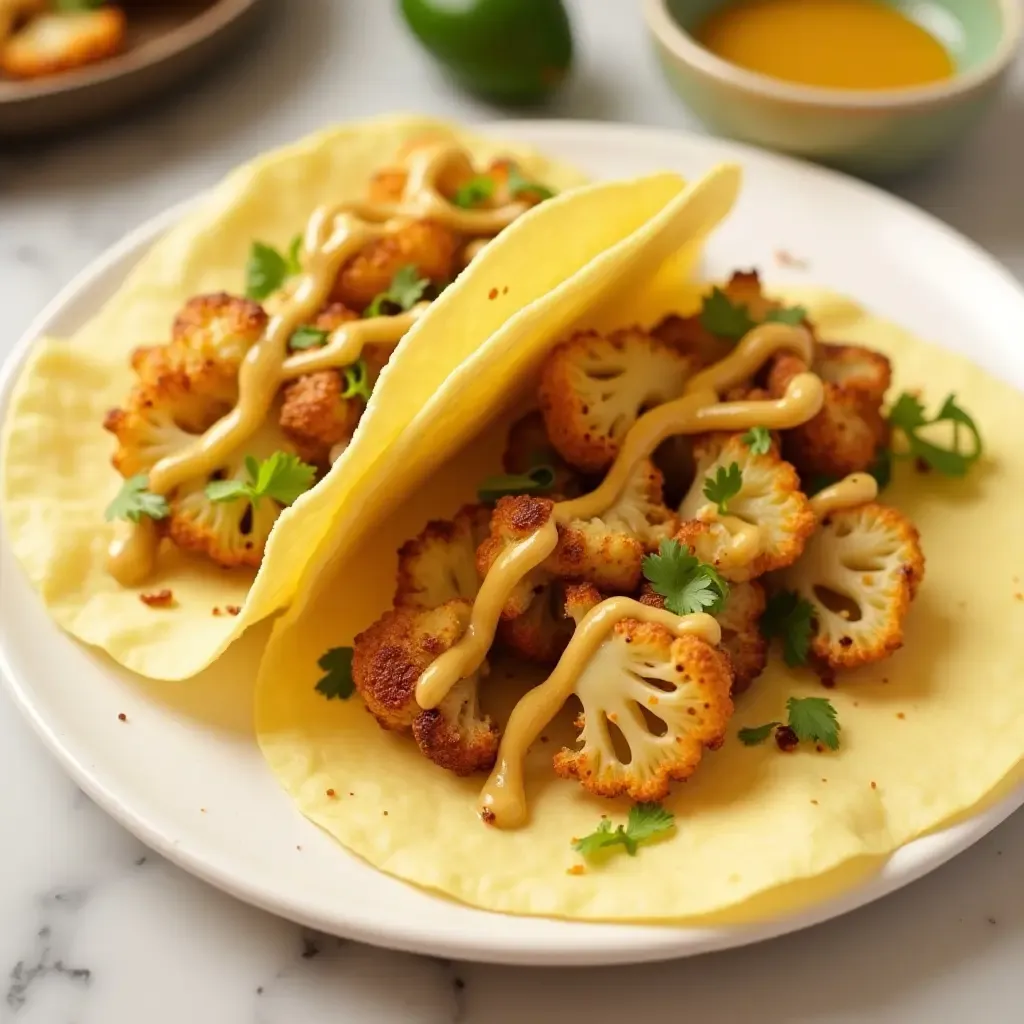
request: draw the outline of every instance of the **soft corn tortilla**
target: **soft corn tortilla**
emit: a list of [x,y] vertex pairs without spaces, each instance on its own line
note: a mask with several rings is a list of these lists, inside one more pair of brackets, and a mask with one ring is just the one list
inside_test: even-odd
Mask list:
[[[318,204],[361,195],[374,171],[393,162],[404,143],[427,136],[461,142],[483,163],[500,154],[514,156],[527,174],[563,190],[581,184],[581,175],[520,146],[481,138],[433,120],[403,118],[372,121],[327,131],[234,171],[198,208],[154,246],[103,310],[72,339],[46,339],[35,345],[16,382],[3,429],[1,508],[11,546],[56,621],[76,637],[103,649],[118,662],[143,675],[160,679],[185,679],[210,664],[246,627],[282,608],[292,597],[303,569],[340,515],[371,505],[365,480],[423,407],[436,408],[439,422],[424,426],[420,441],[443,433],[448,405],[431,403],[450,371],[520,308],[555,289],[602,252],[637,230],[679,193],[684,183],[674,174],[655,175],[635,183],[601,185],[556,197],[513,224],[486,250],[407,335],[380,380],[352,444],[325,480],[279,517],[258,576],[247,570],[228,571],[165,545],[158,573],[143,588],[123,589],[105,571],[104,560],[112,529],[103,512],[121,483],[109,463],[115,441],[100,428],[105,411],[123,401],[133,381],[128,355],[135,346],[167,339],[175,312],[191,295],[220,290],[241,293],[247,252],[254,238],[285,247]],[[176,606],[155,610],[140,602],[138,593],[172,589]],[[418,461],[411,456],[395,473],[409,472]],[[242,607],[237,617],[225,612],[228,607]]]
[[[836,754],[805,748],[785,756],[771,742],[748,749],[736,739],[737,729],[783,718],[787,697],[823,694],[811,671],[787,669],[775,650],[768,669],[739,700],[726,743],[665,801],[679,824],[672,838],[571,875],[569,869],[582,863],[570,840],[593,831],[603,813],[624,822],[629,804],[589,797],[576,782],[555,778],[550,757],[571,731],[558,721],[529,754],[527,779],[532,821],[523,830],[505,832],[483,826],[475,814],[482,777],[461,780],[425,760],[410,740],[381,730],[356,697],[328,702],[314,690],[317,657],[329,647],[348,642],[390,605],[398,544],[418,531],[429,516],[448,515],[473,496],[473,483],[494,469],[503,447],[505,423],[496,420],[397,513],[303,587],[291,611],[276,624],[258,683],[256,726],[266,760],[303,813],[353,852],[389,874],[485,910],[604,921],[721,923],[764,917],[835,895],[871,874],[900,845],[978,809],[1019,773],[1024,744],[1024,648],[1008,639],[1024,626],[1024,549],[1017,499],[1024,490],[1024,406],[1019,393],[960,357],[922,342],[837,295],[806,289],[783,298],[804,303],[826,339],[865,343],[894,359],[895,389],[923,388],[931,407],[952,390],[978,420],[987,447],[985,459],[963,481],[918,474],[904,463],[882,498],[904,510],[920,527],[927,560],[926,578],[909,616],[904,649],[881,664],[846,675],[830,693],[842,726],[842,747]],[[638,318],[648,324],[687,300],[666,304],[663,292],[603,314],[606,327]],[[532,679],[509,683],[500,665],[481,692],[500,720]],[[530,366],[560,331],[514,338]]]

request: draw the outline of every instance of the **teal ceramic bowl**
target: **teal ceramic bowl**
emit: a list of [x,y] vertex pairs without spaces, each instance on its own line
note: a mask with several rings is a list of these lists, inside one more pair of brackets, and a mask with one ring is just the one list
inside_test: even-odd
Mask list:
[[691,34],[710,13],[733,0],[644,0],[645,16],[660,62],[671,84],[696,115],[714,132],[829,164],[864,175],[877,176],[903,171],[926,161],[957,142],[996,93],[1019,45],[1024,17],[1020,0],[888,0],[942,40],[956,62],[957,74],[941,83],[890,90],[851,90],[814,87],[784,82],[731,64],[702,47]]

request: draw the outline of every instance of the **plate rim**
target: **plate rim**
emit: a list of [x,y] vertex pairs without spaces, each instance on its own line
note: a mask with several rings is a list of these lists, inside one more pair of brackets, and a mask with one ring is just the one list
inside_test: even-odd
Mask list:
[[[502,941],[489,937],[486,947],[471,931],[457,941],[432,938],[429,928],[410,921],[401,932],[376,927],[371,914],[348,918],[278,896],[220,867],[217,857],[184,841],[172,840],[161,827],[128,804],[67,746],[31,699],[31,688],[18,677],[6,648],[0,643],[0,673],[13,702],[66,773],[110,816],[130,833],[188,873],[250,905],[308,927],[372,945],[410,953],[497,964],[545,966],[609,965],[661,961],[743,946],[799,931],[861,908],[929,874],[980,840],[1024,803],[1024,783],[985,809],[959,822],[917,838],[886,857],[875,874],[839,895],[787,914],[753,922],[712,926],[558,920],[559,924],[594,936],[605,931],[603,939],[568,947],[564,942]],[[520,120],[472,125],[482,132],[522,139],[543,149],[547,140],[594,140],[600,148],[641,136],[651,144],[687,144],[742,161],[746,158],[830,179],[842,179],[846,185],[893,206],[973,255],[1015,293],[1024,310],[1024,287],[992,254],[933,215],[869,183],[800,160],[731,141],[655,127],[567,119],[544,121]],[[32,320],[0,366],[0,414],[5,409],[17,371],[49,323],[91,288],[116,264],[138,251],[140,258],[159,237],[205,199],[206,191],[176,204],[136,226],[82,269]],[[912,848],[928,852],[911,866],[889,871],[894,859]],[[505,916],[467,906],[469,912],[497,917]]]

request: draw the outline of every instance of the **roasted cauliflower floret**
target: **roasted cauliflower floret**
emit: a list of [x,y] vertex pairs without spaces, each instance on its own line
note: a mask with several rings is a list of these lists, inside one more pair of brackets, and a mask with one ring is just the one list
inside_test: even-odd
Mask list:
[[333,288],[332,299],[360,311],[366,310],[376,296],[388,290],[396,273],[405,266],[413,265],[419,274],[438,286],[443,286],[454,277],[456,253],[459,247],[459,237],[448,228],[431,221],[410,221],[393,232],[370,242],[343,265]]
[[503,645],[524,659],[544,664],[555,664],[570,640],[576,624],[566,610],[565,586],[561,581],[552,580],[536,591],[526,611],[517,617],[500,621],[497,634]]
[[48,6],[48,0],[0,0],[0,46],[19,28],[31,17],[44,12]]
[[76,69],[115,56],[123,49],[126,36],[126,18],[119,7],[105,6],[94,10],[45,13],[32,18],[4,42],[0,38],[0,70],[13,78],[25,79],[47,76]]
[[[714,565],[727,580],[738,582],[753,579],[769,571],[792,563],[799,557],[816,521],[793,466],[781,459],[774,448],[764,455],[754,455],[739,434],[711,434],[695,440],[698,467],[697,476],[679,510],[683,523],[675,536],[703,561]],[[728,500],[726,516],[704,495],[706,481],[715,477],[720,469],[728,469],[735,462],[743,476],[739,492]]]
[[490,508],[482,505],[470,505],[460,510],[452,521],[430,521],[416,538],[405,543],[399,551],[398,584],[395,599],[395,606],[432,608],[457,598],[472,602],[478,593],[480,582],[476,565],[476,549],[489,534]]
[[[881,408],[881,397],[876,397],[877,386],[887,378],[878,366],[869,366],[875,373],[866,372],[859,378],[864,386],[836,383],[823,376],[824,403],[819,413],[806,423],[783,433],[783,452],[804,476],[822,475],[839,478],[870,468],[879,447],[886,443],[888,430]],[[807,370],[806,364],[796,356],[784,355],[774,359],[768,378],[768,386],[773,397],[781,397],[793,377]],[[849,362],[828,357],[824,365],[815,368],[839,378],[853,366],[864,366],[859,357]]]
[[924,573],[924,559],[917,529],[900,511],[873,502],[853,509],[830,513],[809,540],[801,558],[774,578],[775,585],[794,592],[813,606],[815,614],[815,632],[811,644],[811,653],[834,669],[847,669],[886,658],[902,645],[904,620]]
[[267,539],[283,508],[275,500],[265,497],[255,505],[243,498],[227,502],[212,502],[205,492],[206,486],[213,480],[231,479],[247,481],[251,478],[246,463],[247,455],[261,461],[278,451],[291,452],[291,447],[275,426],[266,425],[237,450],[226,464],[209,477],[191,481],[178,488],[170,498],[169,537],[179,548],[206,556],[223,567],[247,566],[259,568]]
[[477,696],[480,676],[486,673],[486,665],[477,673],[459,682],[436,709],[423,711],[415,701],[416,682],[427,667],[461,638],[469,622],[472,604],[459,598],[430,609],[409,606],[391,610],[354,640],[353,675],[355,686],[382,728],[405,733],[411,732],[422,752],[433,762],[461,776],[492,767],[498,748],[498,731],[478,707]]
[[617,455],[624,437],[642,413],[652,407],[679,397],[695,368],[695,361],[676,348],[635,327],[604,336],[594,332],[580,332],[550,351],[542,368],[539,401],[550,441],[568,463],[588,473],[605,469]]
[[[735,339],[718,337],[703,326],[700,313],[687,317],[671,315],[662,320],[653,330],[653,335],[691,357],[698,368],[708,366],[726,357],[736,345]],[[745,306],[751,320],[759,324],[771,310],[780,308],[780,304],[764,295],[757,271],[736,271],[722,290],[733,305]]]
[[609,592],[629,593],[639,585],[643,554],[658,549],[661,540],[672,536],[678,524],[676,515],[663,504],[662,475],[649,460],[642,460],[619,497],[601,516],[588,520],[574,520],[559,529],[559,540],[555,551],[544,566],[560,577],[590,582]]
[[816,347],[812,369],[823,380],[844,389],[857,391],[881,404],[891,384],[892,377],[891,364],[886,356],[862,346],[818,342]]
[[332,451],[350,441],[361,417],[364,405],[360,398],[342,398],[346,385],[342,373],[336,370],[323,370],[300,377],[284,386],[279,417],[280,426],[304,461],[324,469],[330,464]]
[[247,299],[223,293],[196,296],[185,304],[174,319],[171,344],[165,352],[172,365],[186,373],[194,388],[232,404],[236,401],[238,393],[238,376],[241,363],[250,348],[262,338],[268,322],[267,314],[259,304]]
[[538,410],[524,415],[510,427],[506,448],[503,458],[503,469],[510,474],[525,474],[539,465],[549,466],[555,472],[555,482],[552,494],[559,500],[576,497],[583,491],[583,483],[579,474],[563,460],[548,438],[542,415]]
[[562,750],[553,758],[557,775],[577,778],[588,792],[607,797],[625,795],[636,801],[658,801],[668,794],[671,782],[684,780],[696,770],[705,747],[713,749],[721,744],[733,709],[730,693],[732,678],[727,657],[706,642],[691,636],[676,638],[664,627],[628,619],[618,622],[580,674],[574,689],[584,709],[577,720],[580,748]]
[[[732,695],[737,695],[745,691],[753,680],[762,673],[767,662],[768,644],[760,629],[760,621],[766,606],[765,590],[758,581],[731,584],[725,606],[713,616],[721,627],[722,637],[720,646],[729,656],[733,677]],[[665,609],[665,597],[656,593],[646,581],[642,586],[639,599],[642,604]]]
[[117,438],[118,446],[112,459],[113,465],[125,478],[147,472],[159,461],[185,448],[229,410],[228,406],[195,391],[186,375],[180,371],[165,369],[132,390],[126,408],[111,409],[107,414],[102,425]]
[[[476,561],[479,578],[483,580],[494,563],[513,545],[527,539],[547,524],[555,504],[549,499],[525,495],[499,498],[491,517],[489,533],[477,549]],[[513,619],[525,612],[537,594],[541,592],[553,576],[550,571],[541,566],[527,574],[512,591],[503,609],[502,619]]]

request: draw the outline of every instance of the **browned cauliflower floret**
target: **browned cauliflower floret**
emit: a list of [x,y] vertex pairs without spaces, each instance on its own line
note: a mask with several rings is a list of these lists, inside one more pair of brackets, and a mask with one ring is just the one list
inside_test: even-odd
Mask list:
[[512,619],[503,619],[499,624],[497,635],[501,642],[509,649],[525,659],[543,664],[555,664],[571,638],[575,625],[566,608],[565,586],[561,581],[553,580],[535,592],[530,604],[524,613]]
[[[740,434],[710,434],[694,441],[698,464],[697,476],[679,511],[683,522],[676,536],[703,561],[714,565],[727,580],[738,582],[753,579],[769,571],[792,563],[799,557],[816,521],[793,466],[781,459],[774,448],[764,455],[754,455]],[[739,492],[727,500],[727,516],[704,495],[705,482],[736,463],[743,477]]]
[[629,593],[639,585],[643,555],[658,548],[661,540],[673,536],[679,520],[663,503],[662,475],[649,460],[643,460],[631,476],[623,492],[611,507],[599,516],[589,520],[573,520],[565,526],[560,525],[558,546],[544,566],[560,577],[591,582],[601,589],[611,592]]
[[890,360],[882,354],[862,346],[818,342],[816,347],[812,370],[825,381],[846,389],[857,391],[873,399],[880,404],[883,400],[891,384],[892,375]]
[[[706,367],[728,356],[737,343],[734,338],[719,338],[702,326],[700,313],[685,318],[674,315],[667,316],[653,330],[653,335],[692,357],[698,367]],[[750,319],[757,323],[762,322],[769,311],[780,308],[779,303],[766,297],[763,293],[757,271],[738,272],[734,273],[722,290],[733,304],[745,306]]]
[[126,407],[109,410],[104,420],[103,427],[117,437],[118,445],[112,460],[114,466],[125,477],[148,472],[154,464],[186,447],[228,411],[228,406],[194,391],[184,372],[165,369],[133,389]]
[[126,36],[126,19],[122,10],[111,5],[93,10],[46,13],[32,18],[4,42],[0,37],[0,70],[13,78],[25,79],[47,76],[76,69],[114,56],[122,50]]
[[[343,370],[329,369],[304,375],[284,385],[279,424],[294,444],[303,461],[326,469],[341,453],[354,434],[366,403],[361,397],[342,398],[347,386]],[[312,326],[320,330],[333,332],[347,323],[360,320],[358,314],[341,303],[332,303],[313,320]],[[369,384],[374,385],[392,350],[392,346],[372,345],[364,348],[362,357],[366,365]]]
[[[860,378],[864,386],[854,385],[851,380],[844,384],[831,382],[825,374],[840,378],[844,372],[838,367],[865,366],[865,362],[857,358],[849,361],[827,357],[823,364],[815,367],[823,375],[824,403],[819,413],[806,423],[783,433],[783,452],[804,476],[822,475],[841,478],[851,473],[866,470],[873,462],[877,449],[887,441],[887,424],[881,410],[881,397],[876,395],[878,385],[886,378],[879,367],[866,362],[868,369]],[[774,359],[767,381],[773,397],[781,397],[792,379],[807,370],[806,364],[796,356],[784,355]]]
[[0,0],[0,47],[18,29],[27,22],[29,18],[45,11],[49,5],[48,0]]
[[487,666],[457,684],[437,708],[424,712],[415,701],[415,686],[422,672],[461,638],[469,622],[472,606],[469,601],[454,599],[434,608],[403,607],[390,611],[354,640],[353,675],[355,685],[370,711],[384,729],[412,733],[422,752],[433,762],[461,776],[492,767],[498,749],[498,733],[488,717],[481,714],[477,702],[478,683]]
[[[513,545],[530,537],[550,520],[554,504],[551,500],[528,495],[518,495],[499,498],[491,517],[489,536],[479,545],[476,556],[477,572],[482,581],[493,564]],[[502,619],[513,619],[525,612],[537,594],[541,592],[551,578],[551,573],[542,566],[527,574],[513,590],[503,609]]]
[[395,599],[395,606],[432,608],[456,598],[473,601],[478,593],[480,582],[476,566],[476,549],[489,534],[490,508],[482,505],[472,505],[462,508],[452,521],[431,521],[414,540],[406,542],[399,551],[398,584]]
[[902,645],[904,619],[924,573],[924,558],[916,528],[902,513],[893,508],[873,503],[827,515],[808,542],[801,559],[774,578],[778,586],[796,593],[814,607],[816,625],[810,651],[833,669],[847,669],[888,657]]
[[[760,620],[766,606],[765,590],[758,581],[731,584],[725,606],[713,616],[720,625],[722,636],[720,646],[729,656],[733,677],[732,695],[737,695],[745,691],[753,680],[762,673],[767,662],[768,645],[760,629]],[[656,593],[646,581],[642,586],[639,600],[642,604],[665,609],[665,597]]]
[[695,636],[676,637],[663,626],[630,619],[619,621],[581,672],[574,689],[584,709],[578,720],[580,749],[564,749],[553,758],[557,775],[577,778],[588,792],[607,797],[626,795],[636,801],[658,801],[668,794],[671,782],[686,779],[696,770],[705,747],[713,749],[721,744],[733,709],[730,693],[732,679],[727,657]]
[[267,314],[259,304],[247,299],[223,293],[196,296],[185,304],[174,319],[171,345],[167,347],[167,357],[175,367],[186,373],[195,389],[233,405],[238,394],[238,375],[241,362],[251,347],[262,338],[268,322]]
[[204,491],[212,480],[234,479],[248,482],[251,478],[245,461],[249,455],[260,462],[279,451],[289,453],[293,450],[274,424],[267,424],[241,446],[225,464],[209,477],[188,482],[177,489],[170,498],[169,536],[179,548],[206,556],[223,567],[249,566],[258,569],[271,530],[283,508],[273,499],[264,497],[254,506],[245,498],[224,502],[212,502]]
[[636,328],[613,332],[607,337],[594,332],[578,333],[552,350],[542,368],[539,399],[550,442],[570,464],[590,473],[602,470],[613,461],[627,432],[645,410],[680,396],[696,364],[676,348]]
[[372,241],[342,266],[333,289],[332,298],[355,310],[364,311],[378,294],[387,292],[397,271],[412,264],[420,275],[441,287],[454,277],[455,258],[460,238],[448,228],[432,221],[409,221],[393,232]]
[[553,494],[557,500],[576,497],[582,492],[583,484],[579,474],[564,461],[548,439],[542,415],[538,410],[521,417],[511,426],[503,459],[503,467],[508,474],[525,474],[538,465],[548,466],[556,473]]

